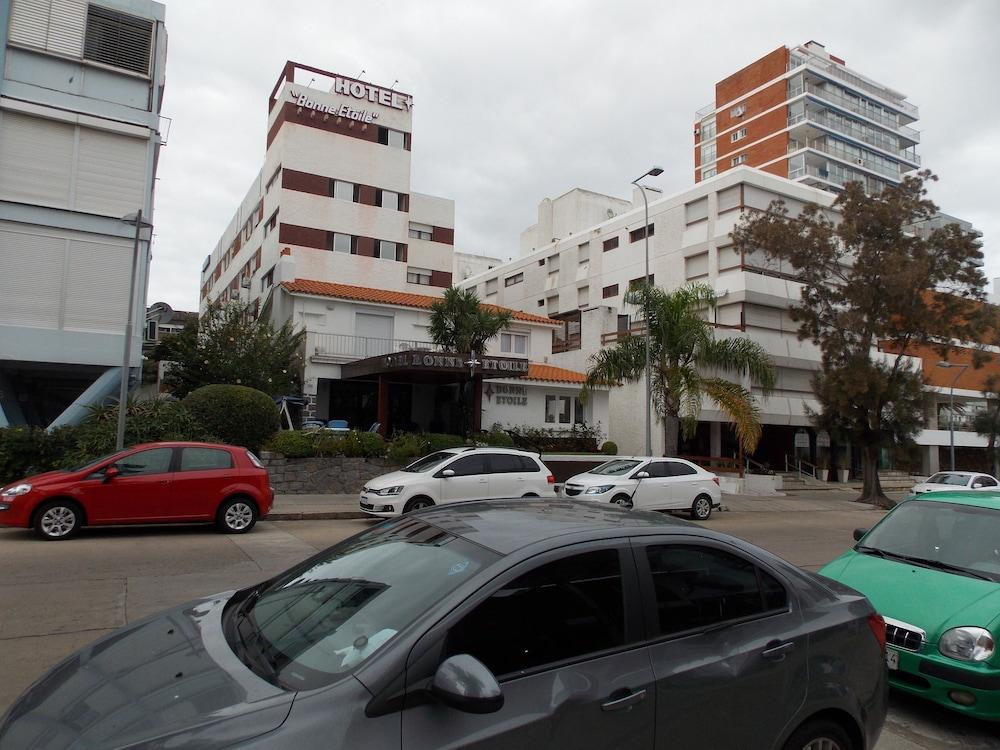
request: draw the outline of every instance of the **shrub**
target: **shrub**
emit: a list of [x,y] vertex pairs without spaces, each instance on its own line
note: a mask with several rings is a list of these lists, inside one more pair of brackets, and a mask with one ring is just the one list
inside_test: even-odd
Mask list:
[[297,458],[310,457],[316,455],[316,433],[293,430],[284,430],[276,433],[264,444],[266,450],[281,454],[288,458]]
[[351,457],[383,457],[386,451],[384,439],[378,433],[364,432],[353,430],[336,440],[339,455]]
[[514,439],[505,431],[494,426],[490,431],[485,431],[478,433],[475,437],[475,442],[496,447],[514,447]]
[[425,439],[426,445],[426,453],[431,453],[450,448],[461,447],[466,445],[466,440],[462,436],[449,434],[433,433],[428,433],[421,436]]
[[613,456],[618,454],[618,447],[616,443],[612,441],[607,441],[602,445],[600,450],[602,454],[607,455]]
[[60,467],[65,463],[67,453],[74,443],[74,428],[62,428],[52,433],[47,433],[44,429],[32,427],[13,427],[0,429],[0,485],[4,485],[21,478]]
[[396,462],[408,462],[427,453],[427,443],[425,436],[411,433],[402,433],[396,435],[389,444],[388,451],[388,457]]
[[206,430],[218,436],[223,442],[248,448],[256,452],[264,442],[279,429],[279,412],[271,397],[265,393],[245,386],[217,384],[200,387],[192,392],[181,402]]
[[600,425],[576,424],[564,429],[548,428],[540,428],[524,425],[513,427],[510,432],[517,447],[540,452],[585,452],[596,453],[598,449],[598,441],[602,434]]
[[281,431],[272,436],[265,444],[267,450],[282,454],[287,458],[324,457],[339,455],[353,457],[380,457],[385,455],[385,443],[381,436],[376,433],[352,431],[344,435],[339,435],[323,430],[313,431]]

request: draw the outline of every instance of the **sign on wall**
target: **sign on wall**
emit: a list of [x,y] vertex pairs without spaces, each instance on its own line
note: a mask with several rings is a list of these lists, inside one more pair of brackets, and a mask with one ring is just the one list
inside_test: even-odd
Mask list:
[[492,400],[495,395],[495,405],[503,405],[526,406],[528,402],[526,386],[520,385],[497,384],[487,383],[483,391],[488,401]]
[[[396,369],[404,368],[421,369],[436,369],[459,370],[468,369],[469,366],[463,357],[459,356],[413,352],[406,352],[398,354],[388,355],[384,358],[385,368]],[[522,360],[499,358],[483,357],[476,367],[477,371],[486,374],[502,373],[507,374],[526,374],[528,370],[528,361]]]

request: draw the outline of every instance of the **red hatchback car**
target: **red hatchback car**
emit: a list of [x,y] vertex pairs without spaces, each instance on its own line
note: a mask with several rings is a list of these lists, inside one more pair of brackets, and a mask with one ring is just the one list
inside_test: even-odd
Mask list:
[[273,494],[267,471],[256,456],[244,448],[217,444],[169,442],[141,444],[72,469],[43,473],[13,483],[0,490],[0,526],[31,527],[45,540],[69,539],[83,526],[192,522],[214,522],[220,531],[228,533],[245,533],[272,508]]

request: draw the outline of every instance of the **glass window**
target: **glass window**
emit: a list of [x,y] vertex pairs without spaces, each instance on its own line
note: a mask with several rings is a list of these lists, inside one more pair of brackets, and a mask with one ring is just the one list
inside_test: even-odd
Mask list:
[[452,628],[448,636],[447,655],[469,654],[478,659],[499,677],[511,677],[535,668],[606,651],[625,644],[624,597],[618,550],[601,550],[571,556],[541,566],[504,585]]
[[574,424],[586,424],[585,413],[585,407],[583,402],[580,398],[576,397],[574,399]]
[[433,226],[415,223],[411,222],[409,225],[409,237],[431,241],[433,232]]
[[173,448],[158,448],[138,452],[122,458],[114,464],[119,470],[122,475],[132,476],[150,474],[167,473],[169,469],[173,453]]
[[523,280],[523,273],[518,273],[508,277],[504,279],[504,283],[505,287],[509,287],[522,282]]
[[500,347],[501,353],[506,353],[527,354],[527,346],[528,336],[523,334],[511,333],[501,333]]
[[928,483],[949,485],[956,486],[967,486],[969,481],[969,475],[954,474],[943,472],[931,476],[927,481]]
[[389,208],[395,210],[399,210],[399,194],[395,192],[386,190],[380,190],[380,201],[379,205],[384,208]]
[[452,458],[455,454],[451,452],[437,452],[421,458],[402,469],[402,471],[417,473],[429,471],[448,459]]
[[516,456],[521,466],[521,471],[538,472],[540,469],[537,463],[529,457],[525,456]]
[[973,487],[993,487],[997,486],[996,480],[991,477],[983,475],[976,478],[973,483]]
[[707,169],[702,170],[702,179],[707,179],[716,176],[718,170],[714,167]]
[[353,245],[353,239],[351,235],[336,233],[332,234],[331,248],[334,252],[351,253]]
[[678,461],[670,461],[665,463],[667,470],[666,476],[678,476],[693,475],[697,473],[696,469],[689,465]]
[[432,273],[430,270],[411,267],[407,269],[407,282],[410,283],[424,285],[431,285]]
[[208,448],[183,448],[181,452],[180,471],[214,470],[219,469],[232,469],[232,459],[228,451]]
[[355,185],[352,183],[339,180],[335,180],[334,183],[333,197],[343,200],[352,202],[355,201]]
[[703,142],[714,138],[716,133],[716,120],[714,116],[703,121],[701,127],[701,138]]
[[619,239],[617,236],[604,240],[602,247],[604,252],[617,248],[619,245]]
[[545,423],[553,423],[570,424],[571,397],[567,396],[558,396],[546,395],[546,400]]
[[622,476],[626,474],[637,467],[642,462],[632,459],[615,459],[606,462],[590,470],[592,474],[612,476]]
[[669,465],[667,461],[651,461],[640,470],[648,474],[650,478],[662,478],[670,476]]
[[779,582],[752,563],[738,556],[708,547],[671,545],[647,547],[647,554],[655,595],[660,633],[665,635],[692,630],[785,608],[787,604],[787,594]]
[[397,260],[397,243],[388,241],[381,240],[379,243],[379,257],[384,259]]
[[489,473],[485,455],[481,454],[474,454],[472,455],[464,456],[454,461],[445,468],[455,471],[455,476],[471,476],[485,474]]
[[713,165],[717,157],[716,143],[713,139],[713,141],[706,143],[702,146],[701,157],[701,165]]
[[519,456],[511,454],[489,454],[491,470],[491,473],[513,473],[520,472],[524,470]]

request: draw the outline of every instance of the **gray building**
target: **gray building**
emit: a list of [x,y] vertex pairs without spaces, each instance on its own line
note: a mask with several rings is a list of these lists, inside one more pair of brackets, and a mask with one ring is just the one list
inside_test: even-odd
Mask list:
[[[149,0],[0,0],[0,231],[0,426],[23,424],[47,426],[74,422],[83,412],[83,407],[117,393],[120,381],[135,231],[122,218],[141,209],[146,221],[152,218],[154,181],[162,139],[160,113],[163,95],[167,39],[164,24],[165,6]],[[144,313],[149,264],[149,229],[142,229],[137,258],[130,365],[135,383],[141,361]]]

